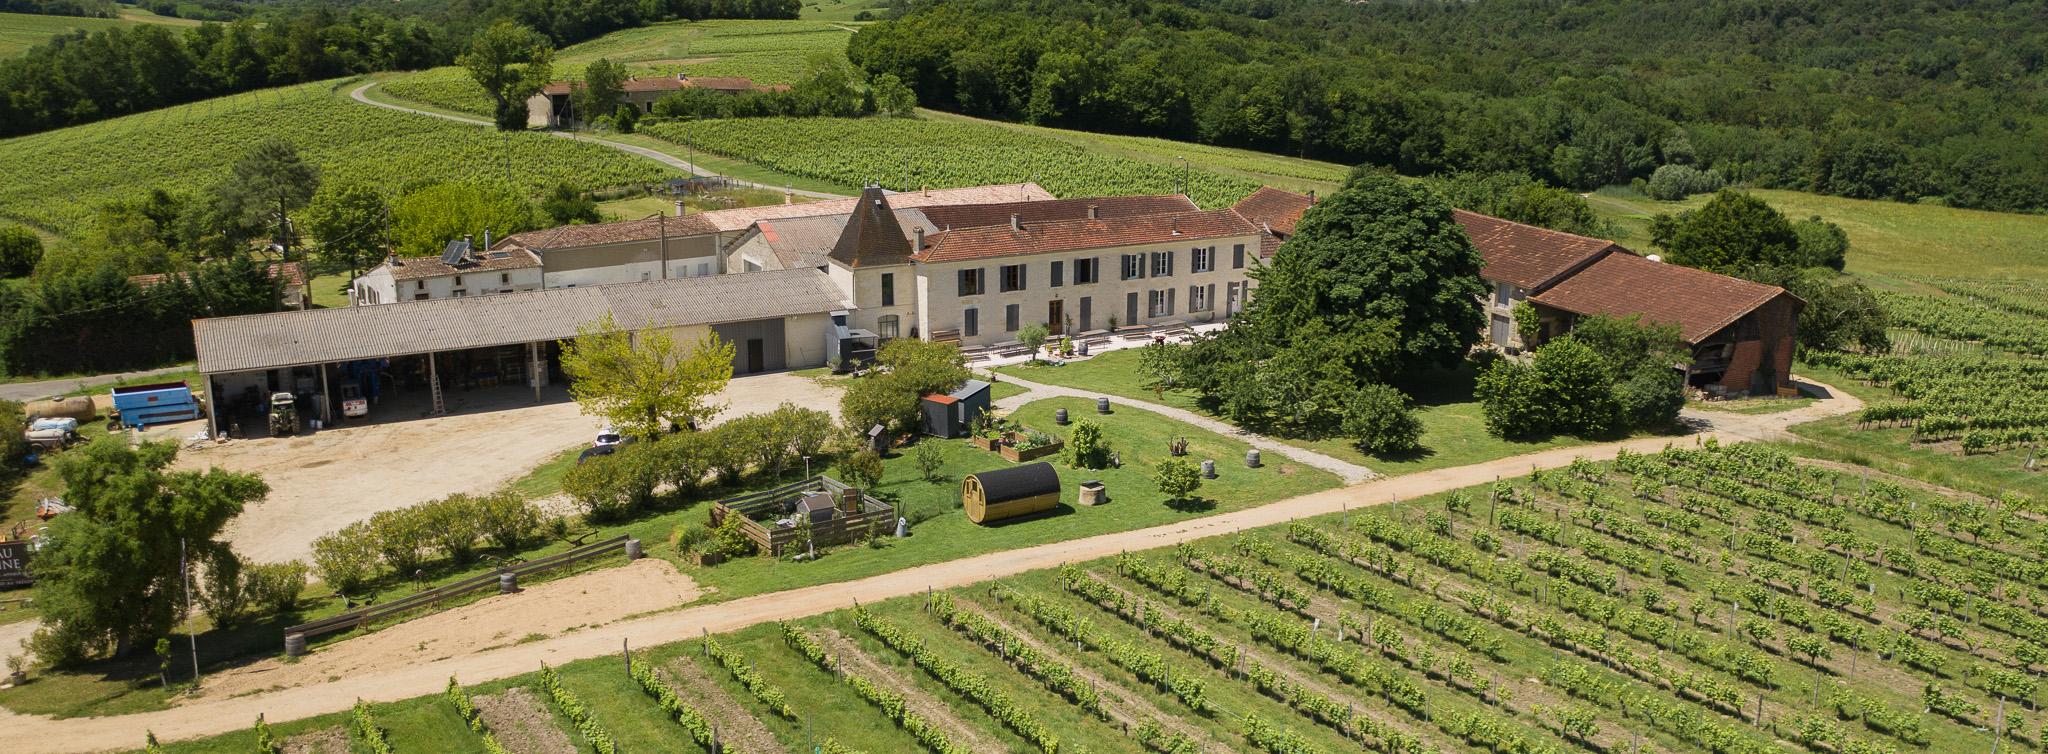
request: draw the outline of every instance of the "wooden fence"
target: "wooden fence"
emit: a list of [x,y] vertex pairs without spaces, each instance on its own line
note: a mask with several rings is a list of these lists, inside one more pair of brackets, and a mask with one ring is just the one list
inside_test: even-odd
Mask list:
[[486,588],[497,589],[502,576],[509,573],[517,577],[594,558],[627,547],[630,536],[623,535],[611,539],[578,547],[567,551],[491,571],[453,583],[424,591],[382,604],[366,607],[284,629],[288,654],[297,654],[294,649],[303,651],[303,643],[294,648],[293,637],[306,638],[332,632],[349,630],[367,623],[436,604],[441,601]]
[[[837,500],[850,486],[831,478],[820,475],[772,489],[717,501],[710,510],[709,521],[714,528],[722,525],[727,515],[741,515],[739,527],[743,534],[765,552],[780,556],[782,548],[797,536],[797,527],[772,527],[757,520],[756,516],[774,518],[792,515],[792,505],[806,493],[823,490]],[[839,513],[829,520],[810,525],[814,546],[828,546],[852,541],[871,534],[878,536],[893,532],[896,516],[894,508],[870,496],[861,494],[861,513]]]

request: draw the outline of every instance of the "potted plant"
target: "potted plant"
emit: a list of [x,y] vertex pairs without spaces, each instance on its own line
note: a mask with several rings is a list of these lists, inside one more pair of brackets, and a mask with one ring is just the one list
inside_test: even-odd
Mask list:
[[27,682],[26,665],[25,658],[19,654],[12,654],[7,657],[6,664],[9,674],[9,685],[20,686]]

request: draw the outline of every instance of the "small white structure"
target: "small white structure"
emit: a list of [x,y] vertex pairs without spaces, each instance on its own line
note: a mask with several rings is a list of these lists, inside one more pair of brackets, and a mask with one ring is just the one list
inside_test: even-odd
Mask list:
[[357,306],[535,291],[542,287],[542,264],[539,258],[524,249],[515,248],[492,251],[476,251],[467,236],[463,240],[451,242],[440,257],[399,258],[393,255],[385,262],[356,278],[352,287],[352,303]]

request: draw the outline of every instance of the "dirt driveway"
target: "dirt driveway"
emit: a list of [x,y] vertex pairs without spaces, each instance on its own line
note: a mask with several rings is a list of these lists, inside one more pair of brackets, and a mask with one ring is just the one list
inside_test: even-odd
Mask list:
[[[462,492],[488,492],[592,438],[601,422],[583,414],[562,388],[544,391],[537,406],[530,391],[508,389],[455,394],[454,412],[441,417],[411,418],[326,429],[302,437],[244,440],[206,449],[181,451],[177,466],[189,469],[217,467],[239,472],[260,472],[271,487],[269,498],[248,508],[229,528],[228,538],[240,555],[259,563],[308,558],[312,540],[374,514]],[[715,421],[770,410],[786,400],[820,410],[836,411],[840,391],[788,372],[735,378],[718,400],[731,404]]]

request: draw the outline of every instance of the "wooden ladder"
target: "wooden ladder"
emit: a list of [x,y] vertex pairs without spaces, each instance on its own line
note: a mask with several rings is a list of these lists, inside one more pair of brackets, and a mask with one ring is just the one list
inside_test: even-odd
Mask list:
[[437,366],[434,361],[433,355],[429,353],[430,374],[429,378],[432,403],[432,414],[440,415],[445,413],[443,398],[443,390],[437,374]]

